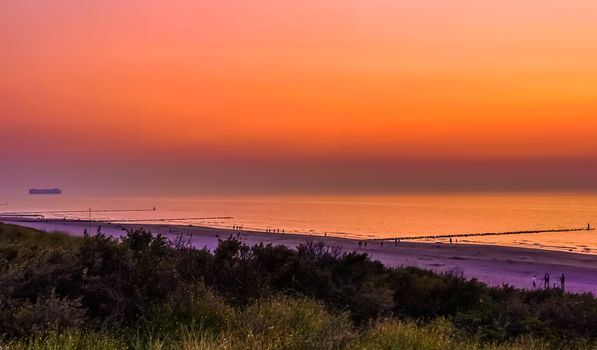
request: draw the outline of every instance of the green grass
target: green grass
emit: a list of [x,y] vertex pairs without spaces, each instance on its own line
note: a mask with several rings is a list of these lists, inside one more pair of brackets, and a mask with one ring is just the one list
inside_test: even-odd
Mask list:
[[413,322],[405,322],[390,320],[380,322],[361,334],[358,341],[352,349],[383,350],[503,350],[509,349],[518,350],[532,350],[553,349],[546,343],[528,338],[506,343],[499,345],[487,343],[457,335],[457,331],[450,322],[444,319],[437,319],[428,325],[420,325]]
[[[276,328],[268,325],[266,330],[257,330],[252,327],[245,329],[231,329],[217,335],[198,326],[181,326],[178,331],[179,339],[165,339],[157,334],[153,337],[148,335],[135,339],[93,332],[70,331],[49,334],[4,344],[1,348],[9,350],[49,350],[68,349],[79,350],[136,349],[235,350],[311,349],[315,350],[332,349],[361,350],[532,350],[548,350],[557,348],[545,343],[528,339],[497,345],[478,342],[457,337],[448,321],[439,321],[427,326],[421,326],[411,322],[400,322],[388,321],[378,323],[364,331],[337,329],[325,329],[324,335],[320,334],[302,333],[306,330],[312,329],[312,326],[296,325],[282,325],[278,323]],[[330,334],[334,330],[337,334]],[[594,347],[582,347],[588,349]]]
[[[194,317],[184,323],[174,320],[163,310],[158,314],[163,316],[162,327],[158,327],[159,317],[135,330],[129,330],[115,334],[75,330],[49,333],[6,343],[0,347],[4,349],[25,350],[75,349],[80,350],[129,349],[242,350],[274,350],[278,349],[295,350],[303,349],[324,350],[344,349],[349,350],[546,350],[559,348],[540,341],[526,338],[498,345],[483,342],[460,335],[451,322],[445,319],[438,319],[425,325],[410,321],[382,320],[361,329],[353,327],[346,314],[329,313],[323,305],[313,300],[277,297],[256,302],[243,310],[233,309],[213,299],[198,300],[193,308]],[[580,348],[593,348],[588,345]]]
[[81,239],[78,237],[71,236],[65,233],[57,232],[52,232],[50,233],[30,228],[9,224],[0,224],[0,243],[5,244],[21,244],[25,243],[30,244],[34,244],[40,247],[53,247],[72,248],[77,246]]
[[10,342],[0,347],[1,349],[24,350],[92,350],[112,350],[127,349],[125,342],[118,338],[107,334],[92,332],[84,332],[73,330],[74,331],[54,332],[43,335],[30,337],[29,339]]

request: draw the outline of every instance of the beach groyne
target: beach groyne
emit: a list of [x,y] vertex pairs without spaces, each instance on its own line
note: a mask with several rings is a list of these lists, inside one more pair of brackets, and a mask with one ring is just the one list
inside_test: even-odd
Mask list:
[[521,231],[499,232],[473,233],[451,234],[430,235],[398,236],[383,238],[377,238],[371,239],[368,241],[398,241],[409,240],[432,239],[447,239],[465,237],[497,236],[506,235],[534,234],[541,233],[575,232],[582,231],[592,231],[596,230],[589,225],[587,227],[581,228],[550,229],[544,230],[529,230]]

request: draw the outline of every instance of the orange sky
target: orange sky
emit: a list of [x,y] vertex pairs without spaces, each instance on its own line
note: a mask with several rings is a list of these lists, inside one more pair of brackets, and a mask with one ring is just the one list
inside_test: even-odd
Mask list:
[[406,158],[410,159],[479,158],[487,159],[597,157],[597,3],[593,0],[501,0],[489,1],[467,0],[308,0],[296,1],[170,0],[20,0],[0,2],[0,133],[5,145],[3,151],[25,157],[37,154],[75,159],[90,159],[125,155],[132,157],[149,153],[172,157],[182,154],[215,158],[233,155],[259,158]]

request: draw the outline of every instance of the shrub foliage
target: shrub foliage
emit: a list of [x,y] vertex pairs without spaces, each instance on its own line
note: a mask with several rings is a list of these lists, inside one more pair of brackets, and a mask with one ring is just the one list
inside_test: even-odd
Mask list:
[[[457,348],[462,339],[475,339],[486,344],[518,344],[526,339],[540,339],[559,348],[577,348],[594,344],[597,339],[597,301],[592,295],[565,294],[556,290],[526,291],[505,286],[493,288],[474,280],[467,280],[455,273],[439,274],[411,267],[389,268],[361,253],[342,251],[319,242],[308,241],[296,248],[261,244],[251,247],[234,238],[222,240],[215,251],[195,249],[181,239],[171,242],[164,237],[141,230],[131,231],[121,240],[98,233],[77,238],[55,233],[50,234],[0,223],[0,340],[17,348],[34,347],[44,342],[82,342],[86,335],[100,343],[126,348],[164,347],[167,343],[185,344],[185,348],[268,348],[299,349],[304,348],[339,349],[367,343],[371,349],[396,348],[385,344],[406,344],[404,348],[429,348],[409,346],[409,341],[422,343],[443,339],[436,348]],[[477,348],[478,344],[471,341],[466,347]],[[116,334],[117,338],[107,338],[106,334]],[[532,341],[523,347],[535,347]]]

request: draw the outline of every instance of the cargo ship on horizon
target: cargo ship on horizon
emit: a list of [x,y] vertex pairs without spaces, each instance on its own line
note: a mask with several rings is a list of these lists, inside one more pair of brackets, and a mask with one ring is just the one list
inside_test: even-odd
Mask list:
[[62,190],[58,188],[44,189],[40,189],[32,188],[34,189],[29,189],[29,194],[32,195],[58,195],[62,193]]

